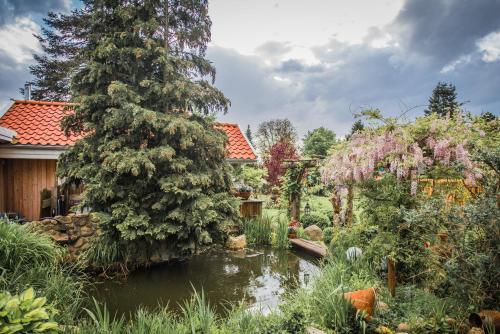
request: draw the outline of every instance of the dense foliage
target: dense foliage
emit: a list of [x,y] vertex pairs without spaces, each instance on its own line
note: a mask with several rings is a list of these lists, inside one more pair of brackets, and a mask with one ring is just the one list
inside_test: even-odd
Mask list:
[[84,1],[85,5],[80,9],[73,10],[70,14],[60,14],[51,12],[44,20],[45,26],[42,26],[42,34],[35,36],[40,43],[43,53],[34,55],[36,64],[30,66],[30,72],[34,77],[33,83],[32,98],[36,100],[59,101],[66,101],[71,98],[70,85],[71,79],[83,61],[83,58],[78,56],[81,48],[85,46],[89,34],[87,23],[89,12],[92,6],[92,1]]
[[257,146],[262,157],[264,158],[270,154],[273,146],[279,143],[289,143],[294,147],[297,136],[296,129],[288,119],[274,119],[267,121],[263,122],[259,125],[256,136]]
[[82,282],[76,270],[69,265],[62,263],[64,250],[56,245],[47,237],[31,230],[28,226],[0,221],[0,291],[7,291],[13,294],[21,293],[32,286],[40,295],[47,298],[50,306],[58,310],[65,310],[55,315],[56,320],[63,321],[68,324],[72,323],[76,314],[78,314],[83,302]]
[[321,228],[323,229],[327,227],[331,226],[331,222],[328,217],[324,214],[320,212],[310,212],[312,213],[305,214],[301,216],[300,221],[304,228],[312,225],[316,225]]
[[263,192],[266,184],[267,170],[258,165],[252,165],[246,164],[242,166],[236,167],[235,173],[235,179],[249,186],[256,192]]
[[228,192],[231,182],[229,165],[225,161],[225,135],[214,128],[210,113],[227,110],[229,101],[212,85],[216,69],[204,57],[206,45],[210,39],[210,22],[207,1],[143,1],[140,7],[133,2],[94,1],[86,21],[88,32],[86,43],[78,55],[85,60],[73,77],[72,89],[75,112],[63,119],[63,127],[66,132],[85,134],[58,162],[59,175],[66,178],[68,184],[73,182],[86,184],[82,204],[101,214],[102,226],[113,239],[126,241],[139,240],[164,240],[173,256],[191,254],[198,246],[210,243],[217,224],[233,220],[236,216],[235,200]]
[[446,279],[441,282],[438,291],[442,296],[451,295],[456,296],[470,305],[477,305],[484,309],[493,308],[500,304],[500,208],[498,200],[498,193],[500,189],[500,150],[496,149],[496,157],[494,158],[489,154],[483,154],[476,157],[480,161],[487,162],[492,167],[483,185],[483,191],[475,198],[470,201],[462,208],[455,207],[454,210],[449,210],[444,218],[449,222],[450,227],[449,240],[451,254],[445,261],[442,269]]
[[307,157],[319,156],[322,157],[326,156],[329,150],[336,141],[336,137],[335,133],[331,130],[327,129],[323,127],[321,127],[308,132],[304,138],[303,143],[303,155]]
[[281,178],[285,172],[284,161],[288,159],[297,159],[298,157],[296,150],[292,143],[287,141],[281,141],[271,146],[270,150],[269,155],[264,158],[264,165],[267,170],[267,175],[266,179],[269,187],[280,186],[282,181]]
[[428,115],[434,113],[441,117],[450,116],[460,112],[460,108],[461,104],[457,102],[456,86],[451,83],[438,82],[437,86],[434,89],[429,101],[428,107],[424,113]]

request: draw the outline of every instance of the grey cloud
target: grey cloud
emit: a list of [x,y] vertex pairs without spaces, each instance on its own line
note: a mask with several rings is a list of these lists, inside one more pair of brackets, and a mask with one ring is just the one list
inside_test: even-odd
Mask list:
[[[329,127],[341,135],[347,134],[354,119],[352,113],[363,108],[380,108],[386,116],[397,116],[411,107],[417,107],[408,114],[409,119],[421,115],[432,91],[438,81],[450,81],[456,85],[459,101],[468,101],[466,108],[475,113],[490,111],[496,114],[500,114],[500,100],[497,91],[500,86],[500,62],[485,63],[478,58],[473,59],[469,64],[447,73],[440,73],[440,66],[433,63],[427,64],[402,63],[394,60],[394,55],[400,51],[395,47],[375,48],[365,45],[349,45],[333,40],[324,45],[316,47],[313,51],[316,57],[321,60],[321,67],[313,71],[299,61],[293,60],[286,61],[276,68],[265,66],[262,58],[245,56],[223,48],[209,48],[209,57],[214,61],[218,71],[216,84],[233,102],[230,111],[223,119],[239,123],[242,127],[251,124],[254,130],[259,123],[270,118],[287,117],[296,125],[301,136],[311,129],[321,126]],[[286,87],[280,81],[273,79],[275,75],[289,80]]]
[[271,58],[285,54],[290,51],[293,47],[289,43],[285,42],[273,41],[269,41],[265,43],[256,48],[256,52],[260,55],[264,57],[268,57]]
[[461,0],[457,1],[443,0],[407,0],[404,6],[393,23],[391,29],[398,37],[398,42],[408,54],[418,54],[430,57],[435,62],[442,66],[454,60],[463,54],[467,54],[475,50],[475,44],[478,39],[500,28],[500,0]]
[[0,115],[5,109],[6,105],[8,105],[10,99],[18,99],[22,98],[19,92],[19,88],[23,86],[23,84],[31,78],[31,77],[27,70],[27,65],[17,64],[11,57],[0,50]]
[[0,26],[10,22],[16,18],[32,14],[40,14],[45,15],[48,11],[64,10],[68,10],[69,1],[65,0],[0,0]]
[[301,60],[294,59],[290,59],[280,63],[276,68],[277,73],[278,72],[288,73],[301,72],[311,72],[309,73],[319,72],[323,71],[323,66],[319,65],[307,65],[300,61]]

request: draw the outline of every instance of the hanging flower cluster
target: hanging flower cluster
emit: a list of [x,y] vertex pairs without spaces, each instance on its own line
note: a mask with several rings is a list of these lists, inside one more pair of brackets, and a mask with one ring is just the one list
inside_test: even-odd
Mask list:
[[412,192],[416,192],[417,184],[417,177],[427,170],[431,166],[457,167],[462,173],[468,185],[473,185],[480,176],[476,171],[467,148],[468,143],[477,133],[471,126],[460,119],[440,119],[433,116],[427,116],[417,119],[414,123],[398,126],[384,126],[370,129],[354,134],[349,141],[345,141],[341,143],[327,161],[321,171],[324,182],[339,184],[362,181],[372,178],[379,172],[391,172],[400,179],[412,179]]

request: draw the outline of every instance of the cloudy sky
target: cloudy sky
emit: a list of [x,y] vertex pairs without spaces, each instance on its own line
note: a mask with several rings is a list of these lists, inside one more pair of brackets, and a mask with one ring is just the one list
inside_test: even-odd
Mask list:
[[[212,21],[212,42],[208,50],[208,57],[214,62],[217,69],[216,85],[231,99],[232,105],[227,115],[221,116],[221,120],[239,123],[243,129],[249,123],[254,130],[262,120],[287,117],[295,124],[301,135],[313,128],[323,126],[330,128],[342,135],[348,132],[353,120],[352,113],[367,107],[378,107],[387,115],[396,115],[412,107],[411,116],[422,113],[430,93],[438,81],[453,82],[457,87],[459,100],[472,112],[490,111],[500,115],[500,0],[256,0],[212,0],[210,6]],[[48,10],[66,11],[78,5],[78,1],[66,0],[0,0],[0,109],[7,108],[10,98],[20,98],[18,90],[30,77],[28,67],[32,62],[32,54],[40,49],[32,35],[40,31],[41,19]]]

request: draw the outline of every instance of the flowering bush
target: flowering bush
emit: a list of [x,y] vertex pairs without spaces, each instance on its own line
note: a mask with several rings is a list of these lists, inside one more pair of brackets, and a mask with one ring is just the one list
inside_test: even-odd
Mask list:
[[416,193],[417,184],[416,176],[424,174],[432,167],[443,167],[448,172],[463,175],[467,185],[474,185],[476,180],[481,177],[471,159],[468,148],[474,139],[482,135],[481,131],[474,128],[470,120],[465,120],[459,115],[454,118],[438,118],[435,114],[419,118],[413,123],[397,125],[389,120],[386,124],[355,133],[349,141],[345,141],[338,144],[333,154],[327,161],[321,171],[324,182],[338,184],[363,181],[372,178],[378,174],[389,172],[394,174],[399,179],[412,179],[411,193]]

